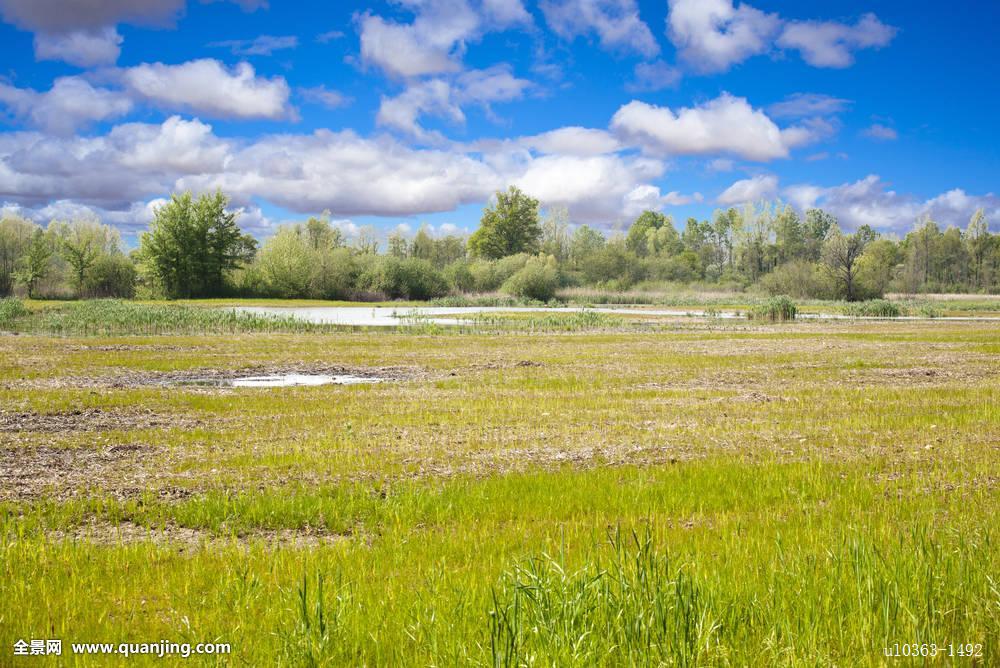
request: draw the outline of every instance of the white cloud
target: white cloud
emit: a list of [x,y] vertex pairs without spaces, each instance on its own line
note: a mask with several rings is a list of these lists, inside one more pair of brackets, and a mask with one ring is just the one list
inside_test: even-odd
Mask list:
[[517,141],[523,145],[546,154],[555,154],[585,156],[590,155],[597,155],[616,152],[622,148],[616,138],[607,131],[576,126],[569,126],[532,136],[522,138]]
[[785,189],[784,194],[798,208],[820,207],[836,216],[844,229],[852,230],[862,225],[869,225],[876,229],[906,233],[919,218],[928,216],[942,225],[956,225],[964,228],[972,214],[979,208],[986,209],[988,220],[1000,222],[1000,198],[992,193],[979,196],[971,195],[960,189],[954,189],[926,200],[889,189],[887,184],[876,175],[870,175],[858,181],[827,188],[809,184],[799,184]]
[[862,135],[869,138],[881,141],[893,141],[899,138],[896,130],[890,127],[876,123],[862,131]]
[[614,155],[587,156],[546,155],[527,161],[520,167],[520,174],[510,180],[547,206],[565,206],[569,211],[571,220],[589,222],[608,222],[624,219],[628,203],[627,196],[643,183],[661,176],[664,168],[663,163],[640,158],[624,158]]
[[330,89],[323,85],[318,86],[299,88],[298,92],[302,99],[310,103],[321,105],[329,109],[334,109],[347,106],[353,101],[351,98],[336,90]]
[[257,55],[268,56],[279,50],[295,49],[299,44],[298,36],[280,36],[262,35],[250,40],[228,40],[212,42],[207,46],[212,47],[228,48],[234,55],[245,56],[252,56]]
[[713,72],[724,71],[751,56],[766,52],[780,29],[781,21],[777,14],[767,14],[744,3],[736,7],[732,0],[669,0],[668,35],[679,51],[680,56],[696,70],[702,72]]
[[445,80],[433,79],[409,87],[397,97],[382,97],[376,119],[377,125],[393,127],[424,141],[444,141],[440,134],[427,132],[417,121],[422,114],[428,114],[445,117],[455,123],[463,123],[465,119],[464,113],[453,99],[451,87]]
[[115,64],[120,54],[120,48],[123,38],[113,26],[103,28],[82,30],[65,33],[37,33],[34,38],[34,52],[37,60],[58,60],[84,68]]
[[777,193],[778,185],[778,178],[773,175],[757,175],[752,178],[736,181],[717,197],[717,202],[722,205],[728,206],[769,199]]
[[783,100],[767,107],[767,113],[776,118],[798,118],[835,115],[846,110],[850,104],[849,100],[822,94],[806,93],[794,93]]
[[897,32],[896,28],[884,24],[871,12],[862,16],[854,26],[835,22],[797,21],[787,24],[777,42],[782,48],[799,50],[804,60],[815,67],[845,68],[854,63],[854,51],[861,49],[880,48],[891,42]]
[[723,158],[716,158],[708,163],[708,170],[714,172],[731,172],[734,168],[734,160]]
[[454,123],[460,124],[466,122],[462,104],[477,104],[486,109],[488,115],[492,115],[491,103],[508,101],[520,98],[531,86],[531,82],[513,76],[508,65],[500,64],[484,70],[471,70],[463,73],[452,81],[436,78],[409,85],[404,92],[394,97],[383,96],[376,119],[378,125],[396,128],[422,141],[443,143],[444,139],[438,132],[428,132],[418,123],[421,115],[433,115],[443,117]]
[[736,4],[733,0],[669,0],[668,35],[684,61],[695,70],[704,73],[724,71],[753,56],[769,52],[774,47],[798,50],[807,63],[816,67],[847,67],[854,62],[854,52],[861,49],[886,46],[896,34],[896,28],[884,24],[872,13],[865,14],[853,25],[830,21],[787,21],[775,13],[766,13],[745,3]]
[[681,206],[701,201],[702,197],[699,192],[692,195],[684,195],[676,191],[672,191],[662,195],[659,187],[648,184],[644,184],[636,187],[624,196],[624,212],[626,216],[633,217],[646,210],[659,210],[666,206]]
[[649,57],[658,55],[660,48],[648,27],[642,20],[635,0],[544,0],[540,6],[551,29],[562,38],[570,40],[578,36],[596,34],[603,49],[625,53],[635,53]]
[[368,13],[355,17],[359,27],[362,59],[392,76],[404,78],[460,71],[462,55],[468,42],[477,40],[486,32],[505,29],[523,23],[530,22],[530,16],[519,0],[485,0],[475,7],[466,0],[405,0],[402,4],[414,11],[415,17],[411,23],[399,23]]
[[211,126],[196,120],[185,120],[177,116],[172,116],[159,125],[138,123],[132,123],[116,126],[108,135],[109,142],[118,152],[118,159],[123,167],[155,173],[195,173],[201,171],[220,171],[224,169],[230,149],[229,145],[214,135]]
[[244,61],[231,70],[215,59],[201,59],[174,65],[160,63],[144,64],[121,70],[121,78],[131,93],[156,105],[172,109],[185,109],[220,118],[258,118],[279,119],[291,117],[295,113],[288,107],[289,87],[283,77],[265,78],[256,76],[254,68]]
[[634,69],[634,80],[626,84],[625,89],[634,92],[649,91],[656,91],[675,86],[683,78],[680,70],[662,61],[638,63]]
[[725,94],[698,107],[682,108],[676,112],[635,100],[620,108],[613,117],[611,127],[616,134],[650,152],[677,155],[731,153],[750,160],[763,161],[787,157],[790,149],[816,139],[816,130],[804,127],[780,128],[761,110],[752,108],[747,100]]
[[95,122],[122,116],[131,110],[132,102],[120,92],[96,88],[80,77],[63,77],[55,80],[50,90],[46,92],[18,88],[0,82],[0,103],[6,107],[10,116],[17,120],[56,135],[69,135],[79,128]]

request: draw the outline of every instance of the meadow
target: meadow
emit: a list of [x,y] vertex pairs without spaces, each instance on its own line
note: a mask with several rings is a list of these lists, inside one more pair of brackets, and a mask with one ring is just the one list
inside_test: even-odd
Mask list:
[[[1,314],[12,333],[0,334],[0,665],[172,665],[169,659],[82,656],[68,651],[70,642],[225,642],[233,649],[227,656],[191,656],[183,664],[260,666],[995,665],[1000,662],[1000,342],[997,322],[635,319],[586,315],[487,316],[458,328],[349,329],[229,315],[192,306],[28,303],[26,312]],[[187,386],[170,382],[185,374],[315,372],[334,368],[387,377],[380,384],[272,389]],[[63,656],[16,659],[9,651],[17,639],[62,638]],[[889,658],[885,648],[914,643],[935,647],[935,657]],[[990,312],[975,301],[966,312]]]

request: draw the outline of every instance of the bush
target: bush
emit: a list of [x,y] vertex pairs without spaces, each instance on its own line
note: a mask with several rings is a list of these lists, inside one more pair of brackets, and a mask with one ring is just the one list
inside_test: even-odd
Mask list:
[[469,263],[464,260],[458,260],[448,265],[444,270],[444,275],[452,287],[456,290],[462,292],[467,292],[472,291],[475,287],[475,279],[469,267]]
[[135,266],[129,258],[122,254],[106,254],[99,257],[88,273],[84,283],[84,291],[88,296],[102,298],[131,298],[135,295],[137,272]]
[[844,314],[855,317],[895,318],[901,316],[901,310],[898,305],[890,301],[883,299],[874,299],[861,302],[856,302],[848,304],[844,309]]
[[794,260],[778,267],[773,271],[760,279],[760,288],[771,296],[787,295],[798,299],[829,299],[834,297],[835,289],[831,283],[828,275],[818,264],[802,260]]
[[448,283],[442,273],[433,267],[430,262],[420,259],[401,259],[390,256],[378,256],[364,268],[358,281],[360,289],[379,294],[391,299],[405,299],[424,300],[442,296],[448,293]]
[[2,298],[0,301],[0,329],[6,329],[12,326],[14,321],[29,314],[28,310],[19,299],[13,298]]
[[502,291],[514,296],[546,302],[553,298],[559,283],[555,260],[552,256],[548,258],[537,257],[529,259],[524,267],[508,279],[502,286]]
[[760,304],[751,307],[747,313],[748,318],[752,320],[765,320],[773,322],[781,322],[794,320],[797,314],[797,308],[794,302],[786,296],[780,296],[771,298]]

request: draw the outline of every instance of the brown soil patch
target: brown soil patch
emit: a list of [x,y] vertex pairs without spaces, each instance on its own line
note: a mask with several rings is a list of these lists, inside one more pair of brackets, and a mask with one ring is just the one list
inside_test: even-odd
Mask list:
[[[120,498],[136,497],[149,487],[150,474],[146,465],[153,448],[145,445],[129,444],[113,446],[99,450],[80,448],[61,448],[45,446],[29,447],[0,447],[0,500],[29,500],[43,497],[60,500],[72,497],[84,490],[97,484]],[[162,490],[159,495],[168,497],[187,494],[182,490]]]
[[270,530],[266,529],[257,529],[250,532],[230,535],[222,535],[208,530],[178,526],[172,524],[160,527],[148,528],[126,520],[116,524],[105,521],[93,520],[89,523],[79,525],[67,530],[56,530],[47,533],[52,540],[66,540],[108,546],[146,542],[167,546],[183,551],[188,551],[203,547],[217,547],[235,543],[245,547],[257,543],[273,547],[310,548],[334,544],[351,538],[350,534],[337,534],[311,528]]
[[168,414],[161,414],[148,410],[107,410],[99,408],[88,408],[54,413],[22,412],[0,412],[0,433],[17,433],[26,432],[39,433],[126,431],[141,429],[172,428],[191,428],[199,425],[203,422],[197,418]]

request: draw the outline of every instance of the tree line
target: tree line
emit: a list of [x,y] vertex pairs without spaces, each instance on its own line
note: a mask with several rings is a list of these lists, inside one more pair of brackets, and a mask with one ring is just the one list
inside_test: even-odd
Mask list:
[[45,227],[9,214],[0,221],[0,296],[15,294],[48,298],[127,297],[190,298],[224,296],[343,299],[428,299],[454,293],[504,292],[519,297],[547,301],[562,287],[589,286],[612,291],[653,288],[679,284],[730,289],[753,289],[800,298],[862,300],[893,292],[1000,292],[1000,235],[991,234],[983,210],[976,211],[965,230],[923,218],[901,240],[882,235],[867,225],[846,234],[831,213],[811,208],[801,216],[791,206],[768,202],[716,211],[711,220],[688,219],[682,227],[664,213],[644,210],[625,231],[608,236],[588,225],[571,228],[564,209],[541,210],[539,202],[515,187],[496,193],[472,236],[435,236],[423,227],[411,238],[398,233],[390,234],[383,250],[373,233],[366,232],[349,241],[326,215],[282,226],[262,244],[241,230],[225,194],[177,194],[158,210],[135,250],[126,253],[117,230],[96,220],[52,221]]

